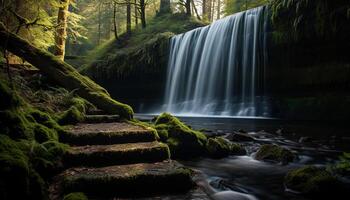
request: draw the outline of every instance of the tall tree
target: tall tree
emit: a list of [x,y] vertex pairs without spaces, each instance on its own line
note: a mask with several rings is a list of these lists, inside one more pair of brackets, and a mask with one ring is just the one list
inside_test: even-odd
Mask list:
[[221,15],[220,17],[221,13],[221,0],[216,0],[218,1],[217,6],[217,19],[220,19]]
[[146,5],[145,0],[140,0],[140,8],[141,20],[142,28],[146,28]]
[[131,33],[131,0],[126,0],[126,26],[127,34],[130,35]]
[[207,18],[207,0],[202,0],[202,18],[205,19]]
[[192,7],[196,15],[198,20],[201,20],[201,16],[200,18],[198,11],[194,2],[194,0],[191,0]]
[[114,34],[116,41],[118,38],[117,23],[117,15],[116,17],[117,13],[117,3],[115,0],[113,3],[113,20]]
[[64,60],[65,52],[65,46],[67,35],[67,23],[68,11],[70,0],[60,0],[61,5],[60,5],[58,13],[57,24],[57,26],[55,38],[55,54],[59,59]]
[[191,16],[191,0],[186,0],[185,2],[186,14],[190,16]]
[[138,24],[138,10],[137,6],[138,8],[137,0],[134,0],[134,13],[135,17],[134,15],[135,19],[135,25],[137,28]]

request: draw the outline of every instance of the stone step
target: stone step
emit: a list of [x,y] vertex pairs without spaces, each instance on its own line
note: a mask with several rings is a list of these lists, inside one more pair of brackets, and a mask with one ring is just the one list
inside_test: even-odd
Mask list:
[[66,143],[73,145],[92,145],[115,144],[128,143],[145,142],[149,142],[156,141],[158,136],[154,130],[144,128],[140,126],[133,125],[125,122],[116,122],[112,123],[85,124],[83,124],[72,126],[66,128],[67,133],[60,136],[60,141]]
[[55,178],[49,189],[50,193],[50,199],[59,199],[63,197],[62,190],[65,194],[72,192],[85,192],[88,196],[113,197],[133,197],[148,196],[164,194],[185,193],[194,187],[194,184],[192,180],[192,171],[183,166],[175,161],[169,161],[154,163],[143,163],[128,165],[111,166],[100,168],[88,168],[84,167],[68,169],[56,177]]
[[104,145],[82,146],[71,147],[66,154],[64,158],[64,162],[66,166],[104,166],[124,164],[157,162],[165,160],[170,159],[170,154],[168,146],[165,144],[157,142],[148,142],[146,143],[128,143],[124,144]]
[[120,120],[120,116],[118,115],[86,115],[84,121],[84,123],[104,123],[119,122]]

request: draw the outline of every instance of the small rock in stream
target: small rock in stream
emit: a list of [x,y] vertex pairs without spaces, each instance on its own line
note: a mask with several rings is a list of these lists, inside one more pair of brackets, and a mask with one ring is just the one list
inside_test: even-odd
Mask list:
[[236,132],[233,133],[229,133],[231,134],[227,135],[227,139],[231,141],[238,142],[248,142],[256,140],[253,137],[246,133]]
[[310,137],[302,137],[297,141],[300,143],[309,143],[313,141],[314,140]]

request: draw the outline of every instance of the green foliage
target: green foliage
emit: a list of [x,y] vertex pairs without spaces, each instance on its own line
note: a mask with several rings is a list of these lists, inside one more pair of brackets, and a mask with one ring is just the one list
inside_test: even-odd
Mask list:
[[71,106],[68,110],[62,113],[58,120],[59,124],[63,125],[72,124],[76,124],[83,121],[85,116],[85,113],[81,111],[75,106]]
[[[4,82],[0,79],[0,110],[6,109],[12,107],[18,106],[20,104],[20,100],[17,97],[15,93],[15,91],[11,90],[9,86]],[[0,76],[1,79],[3,78],[4,77]]]
[[156,17],[149,22],[148,26],[144,29],[135,29],[130,37],[122,35],[119,40],[111,40],[93,50],[88,57],[87,64],[81,70],[82,72],[96,79],[111,79],[122,78],[132,74],[140,74],[144,75],[148,73],[160,72],[162,68],[167,62],[168,42],[170,37],[174,34],[182,33],[204,25],[206,25],[193,18],[187,16],[184,14],[179,13],[175,14],[169,14]]
[[[313,197],[327,197],[331,196],[335,193],[340,192],[341,188],[342,188],[339,181],[327,171],[325,169],[312,166],[304,166],[304,167],[290,171],[285,178],[285,184],[287,188],[300,192]],[[328,192],[332,190],[332,194]]]
[[350,2],[347,0],[335,0],[331,1],[327,0],[319,0],[315,1],[305,0],[274,0],[271,2],[272,20],[277,32],[276,36],[283,41],[294,41],[319,38],[327,39],[335,36],[345,30],[349,30],[347,26],[349,25],[350,19],[347,15],[348,11],[350,8]]
[[83,193],[79,192],[74,192],[76,193],[70,193],[64,196],[63,200],[88,200],[87,196]]
[[332,165],[332,170],[333,170],[337,173],[343,176],[350,176],[350,153],[343,153],[342,157],[341,155],[340,157],[340,161],[336,164],[333,167]]
[[226,3],[225,10],[224,10],[226,15],[229,15],[246,10],[254,8],[259,6],[266,5],[271,1],[269,0],[227,0]]
[[[163,113],[156,119],[155,123],[157,130],[167,131],[168,135],[168,139],[166,141],[169,146],[171,152],[172,158],[187,158],[192,156],[196,156],[203,155],[206,151],[206,147],[207,139],[205,135],[199,131],[195,131],[190,128],[179,120],[178,118],[174,117],[168,113]],[[162,134],[165,135],[167,134]]]
[[1,197],[5,199],[45,199],[45,185],[43,180],[33,168],[30,162],[30,158],[28,156],[25,152],[21,150],[22,146],[21,144],[11,139],[7,136],[0,134],[0,177],[1,175],[0,183],[1,187],[0,192]]
[[19,96],[19,92],[13,89],[11,94],[6,79],[1,79],[0,84],[0,88],[4,103],[0,110],[0,176],[2,177],[0,181],[0,196],[5,199],[47,199],[47,193],[45,179],[53,175],[54,171],[61,167],[60,163],[60,159],[67,149],[68,146],[58,142],[58,136],[64,131],[49,114],[38,110],[27,103],[24,99]]
[[280,162],[283,164],[287,164],[295,159],[295,155],[289,150],[285,148],[284,148],[277,145],[266,144],[268,145],[263,145],[261,146],[256,154],[256,159],[260,160],[275,161]]
[[207,144],[207,149],[210,156],[214,158],[220,158],[225,157],[231,155],[242,155],[246,154],[246,152],[244,148],[240,145],[235,143],[231,143],[231,142],[221,137],[216,137],[218,138],[209,138]]

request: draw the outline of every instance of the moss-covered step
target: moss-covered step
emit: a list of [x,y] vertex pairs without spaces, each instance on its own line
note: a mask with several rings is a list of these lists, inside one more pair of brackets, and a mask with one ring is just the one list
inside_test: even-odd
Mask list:
[[84,123],[104,123],[119,122],[120,120],[120,116],[118,115],[109,115],[97,114],[99,115],[95,114],[97,115],[86,115],[84,121]]
[[104,145],[81,146],[71,147],[66,153],[64,161],[66,165],[71,166],[105,166],[123,164],[142,163],[157,162],[165,160],[170,158],[170,152],[168,146],[165,144],[157,142],[148,142],[144,143],[128,143],[124,144]]
[[192,189],[195,185],[192,180],[192,171],[189,169],[174,161],[168,161],[153,163],[143,163],[127,165],[112,166],[100,168],[87,168],[83,167],[79,168],[72,168],[65,171],[56,177],[54,178],[54,182],[50,187],[51,199],[59,199],[65,194],[72,192],[83,192],[89,196],[114,197],[133,197],[148,196],[164,194],[169,194],[184,193]]
[[147,129],[143,127],[129,124],[130,123],[121,122],[123,123],[108,123],[86,124],[80,124],[73,126],[69,127],[65,130],[68,132],[60,137],[60,141],[70,144],[75,145],[82,145],[115,144],[125,143],[144,142],[150,142],[155,141],[158,137],[157,133],[152,129]]

